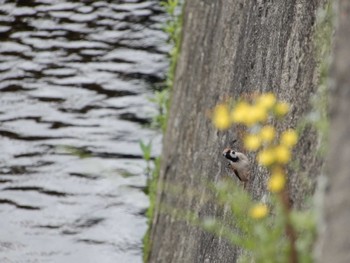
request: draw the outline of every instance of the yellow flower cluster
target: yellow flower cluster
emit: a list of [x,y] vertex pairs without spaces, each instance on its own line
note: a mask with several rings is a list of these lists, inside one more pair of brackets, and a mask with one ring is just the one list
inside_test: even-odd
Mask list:
[[260,137],[258,135],[250,134],[246,136],[244,140],[244,144],[247,149],[251,151],[255,151],[258,150],[261,145],[262,142]]
[[268,189],[272,192],[277,193],[284,189],[285,184],[286,182],[286,178],[282,170],[280,169],[275,169],[272,173],[272,174],[268,182]]
[[232,121],[235,123],[241,123],[246,125],[250,127],[255,124],[259,122],[263,122],[267,120],[268,115],[267,113],[267,109],[259,105],[251,105],[245,102],[239,102],[235,109],[232,112]]
[[257,204],[251,208],[249,212],[250,216],[255,219],[261,219],[265,217],[267,215],[268,211],[268,207],[264,204]]
[[278,102],[280,103],[277,103],[274,109],[274,113],[275,112],[277,116],[282,117],[286,114],[288,113],[289,109],[289,105],[287,103],[283,102]]
[[289,148],[290,148],[296,145],[298,138],[297,134],[294,130],[290,129],[282,133],[281,138],[281,144]]
[[[272,93],[266,93],[259,96],[251,103],[244,101],[238,102],[232,110],[227,104],[220,104],[214,109],[213,116],[213,122],[216,127],[221,130],[228,129],[233,123],[246,125],[251,132],[244,136],[244,145],[247,150],[252,151],[257,151],[257,162],[261,165],[267,167],[272,173],[268,183],[268,188],[271,192],[278,193],[284,189],[286,182],[286,177],[283,171],[283,167],[290,162],[292,149],[297,144],[298,136],[295,130],[291,129],[278,133],[272,125],[267,124],[270,117],[284,117],[289,111],[289,107],[288,103],[277,100],[276,96]],[[268,211],[266,206],[260,204],[252,208],[250,212],[251,217],[258,219],[264,217]]]
[[[213,115],[213,122],[216,128],[223,130],[228,129],[233,123],[242,124],[251,127],[256,124],[263,123],[267,121],[270,113],[272,113],[279,117],[282,117],[289,112],[289,107],[287,103],[283,102],[278,102],[274,94],[272,93],[268,93],[260,95],[252,104],[245,101],[238,102],[234,109],[230,110],[226,104],[221,104],[217,106],[214,110]],[[269,138],[267,136],[267,141]]]
[[262,127],[260,131],[260,136],[263,141],[268,143],[272,142],[275,137],[276,132],[274,127],[270,125],[268,125],[263,127]]
[[213,122],[216,127],[221,130],[224,130],[230,127],[232,123],[231,122],[229,109],[227,105],[223,104],[216,106],[216,108],[214,110],[213,118]]
[[244,144],[247,150],[254,151],[258,150],[264,143],[270,143],[274,140],[276,132],[274,127],[270,125],[266,125],[261,128],[259,133],[255,134],[249,134],[245,137]]
[[298,138],[297,134],[294,130],[290,129],[290,130],[286,131],[281,134],[281,136],[279,144],[275,145],[270,145],[264,149],[259,152],[257,156],[257,161],[262,165],[268,167],[274,164],[279,164],[284,165],[288,163],[290,161],[291,157],[291,152],[292,148],[296,145]]

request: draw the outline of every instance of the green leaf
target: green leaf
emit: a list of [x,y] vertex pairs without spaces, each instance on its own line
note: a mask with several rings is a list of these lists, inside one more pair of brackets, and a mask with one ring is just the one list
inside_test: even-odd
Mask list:
[[151,157],[152,143],[150,140],[148,144],[146,144],[141,140],[139,143],[140,147],[142,151],[143,157],[147,162],[150,161]]

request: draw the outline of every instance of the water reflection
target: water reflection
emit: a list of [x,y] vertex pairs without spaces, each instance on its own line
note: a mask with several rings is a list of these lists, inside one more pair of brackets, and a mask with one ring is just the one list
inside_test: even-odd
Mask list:
[[158,134],[144,127],[154,110],[146,98],[152,94],[151,87],[162,82],[167,65],[166,55],[167,49],[166,36],[161,30],[164,14],[157,0],[80,1],[56,0],[32,0],[0,1],[0,190],[0,262],[141,262],[141,240],[146,228],[145,210],[149,202],[142,189],[145,185],[144,166],[138,144],[138,140],[152,138],[156,145],[161,141]]

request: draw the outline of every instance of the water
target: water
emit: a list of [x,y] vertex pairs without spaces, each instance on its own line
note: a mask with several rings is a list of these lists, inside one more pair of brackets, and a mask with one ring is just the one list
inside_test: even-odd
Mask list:
[[167,66],[166,51],[167,53],[166,36],[161,30],[165,16],[157,0],[76,1],[60,0],[28,0],[0,1],[0,188],[0,262],[78,262],[125,263],[142,262],[142,238],[147,228],[145,214],[149,201],[143,191],[147,179],[143,172],[145,167],[138,144],[140,139],[147,141],[151,138],[156,147],[154,154],[159,153],[160,135],[146,127],[155,109],[146,97],[152,96],[152,87],[159,85],[163,80]]

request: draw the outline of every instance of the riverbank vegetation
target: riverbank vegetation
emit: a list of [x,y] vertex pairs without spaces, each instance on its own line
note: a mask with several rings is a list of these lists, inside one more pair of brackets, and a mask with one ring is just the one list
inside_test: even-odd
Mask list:
[[[167,15],[167,20],[163,28],[164,32],[168,33],[168,41],[171,47],[169,54],[169,66],[163,88],[159,91],[155,91],[154,97],[150,99],[158,107],[158,113],[153,118],[151,126],[156,129],[158,129],[164,134],[166,130],[169,110],[170,105],[171,91],[172,90],[174,81],[177,61],[180,51],[182,20],[182,3],[178,0],[167,0],[160,2],[166,11]],[[149,196],[150,204],[146,214],[148,222],[148,228],[143,240],[143,258],[144,262],[148,261],[151,245],[150,235],[151,231],[151,226],[154,214],[157,192],[157,190],[160,168],[161,159],[159,155],[154,161],[152,166],[149,159],[143,158],[147,161],[146,173],[150,175],[147,181],[147,192]],[[147,156],[148,150],[145,143],[144,142],[140,142],[141,149],[143,153],[143,156]],[[147,146],[151,148],[151,142]]]

